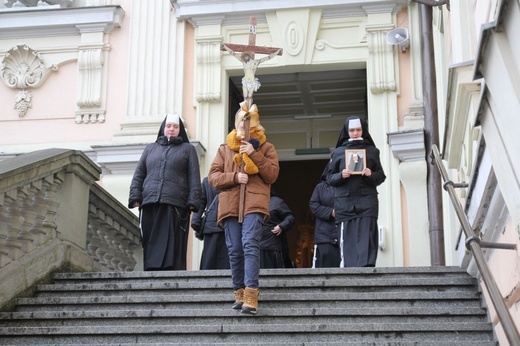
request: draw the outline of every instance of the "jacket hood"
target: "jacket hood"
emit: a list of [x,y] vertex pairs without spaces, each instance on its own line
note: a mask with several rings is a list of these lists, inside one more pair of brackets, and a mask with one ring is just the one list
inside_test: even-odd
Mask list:
[[330,161],[325,165],[325,166],[320,179],[320,182],[323,182],[328,184],[328,180],[327,178],[329,173]]

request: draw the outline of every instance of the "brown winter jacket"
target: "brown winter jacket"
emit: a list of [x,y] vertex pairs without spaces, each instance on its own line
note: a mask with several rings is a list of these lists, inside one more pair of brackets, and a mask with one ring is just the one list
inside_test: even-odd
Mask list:
[[[258,149],[253,152],[249,157],[258,168],[259,173],[250,175],[245,190],[244,216],[250,213],[263,213],[268,219],[269,213],[270,185],[276,181],[279,171],[278,157],[275,148],[271,143],[263,142]],[[228,144],[222,144],[219,148],[217,153],[212,163],[208,177],[210,184],[216,188],[219,194],[218,221],[219,225],[225,217],[238,217],[239,206],[240,186],[237,182],[237,174],[240,170],[240,166],[233,160],[237,152],[231,149]]]

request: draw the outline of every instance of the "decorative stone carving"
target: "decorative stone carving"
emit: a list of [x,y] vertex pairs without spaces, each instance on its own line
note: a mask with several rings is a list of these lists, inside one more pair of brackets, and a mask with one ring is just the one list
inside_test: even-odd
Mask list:
[[[38,87],[42,83],[49,72],[49,69],[45,67],[43,60],[38,53],[26,45],[18,45],[7,52],[7,53],[2,62],[0,69],[2,78],[8,87],[12,88],[25,89],[33,87]],[[56,69],[55,67],[51,67],[51,69]]]
[[386,43],[386,33],[394,27],[388,24],[381,24],[379,25],[366,25],[369,53],[371,57],[368,62],[371,66],[367,67],[373,72],[368,76],[370,89],[373,94],[377,94],[395,91],[397,90],[397,85],[395,73],[395,64],[392,46],[391,46]]
[[19,7],[33,7],[54,6],[58,6],[61,8],[65,8],[69,6],[75,0],[4,0],[4,6],[9,8],[14,7],[14,8]]
[[35,7],[37,4],[38,0],[4,0],[4,6],[9,8],[14,7]]
[[387,133],[388,139],[387,141],[391,148],[394,157],[399,159],[400,162],[421,161],[425,159],[426,154],[425,154],[424,131],[423,129],[417,129],[413,130]]
[[19,117],[21,117],[25,116],[28,108],[32,108],[32,104],[31,102],[32,98],[32,94],[29,91],[25,90],[20,90],[17,94],[14,109],[18,110]]
[[80,85],[80,94],[77,101],[77,105],[80,107],[86,107],[101,106],[101,90],[103,58],[101,49],[87,49],[85,50],[80,50],[78,60],[78,69],[80,74],[80,78],[84,83]]
[[207,102],[216,102],[220,101],[220,73],[214,73],[220,70],[220,62],[221,58],[220,49],[221,37],[212,37],[210,38],[198,39],[196,48],[197,60],[198,65],[196,70],[198,70],[196,83],[197,85],[197,94],[196,92],[197,101],[202,103]]
[[0,65],[0,76],[7,86],[14,89],[19,89],[15,103],[15,109],[17,109],[21,118],[26,114],[28,108],[31,108],[31,100],[32,96],[27,89],[32,88],[36,88],[42,85],[45,80],[49,75],[51,71],[55,71],[59,68],[55,65],[46,68],[43,60],[40,56],[38,52],[26,45],[18,45],[7,52]]
[[285,42],[285,47],[286,52],[292,56],[298,55],[302,50],[304,46],[306,37],[304,28],[301,23],[293,20],[288,23],[285,28],[285,36],[284,34]]

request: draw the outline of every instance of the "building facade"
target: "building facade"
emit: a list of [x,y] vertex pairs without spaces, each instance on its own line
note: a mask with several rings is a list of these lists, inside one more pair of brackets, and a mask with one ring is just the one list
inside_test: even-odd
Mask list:
[[[383,0],[358,1],[330,0],[325,1],[173,0],[93,0],[27,1],[6,0],[0,7],[0,130],[0,154],[2,159],[43,148],[69,148],[83,151],[104,170],[99,183],[126,205],[131,176],[145,144],[153,141],[165,113],[181,113],[191,140],[199,155],[202,176],[206,175],[219,145],[224,141],[241,98],[240,79],[244,72],[241,62],[220,48],[222,43],[247,44],[250,17],[256,17],[256,46],[283,48],[283,54],[261,63],[256,74],[262,85],[254,96],[268,140],[276,145],[282,170],[276,188],[296,214],[297,223],[290,236],[291,254],[297,266],[309,266],[313,223],[307,204],[347,116],[357,114],[367,119],[388,179],[379,188],[380,249],[377,266],[431,266],[427,176],[432,166],[425,146],[425,96],[421,23],[421,8],[427,1]],[[515,1],[475,0],[433,5],[431,26],[434,49],[431,53],[435,68],[440,152],[452,179],[470,185],[457,191],[475,232],[487,241],[518,244],[520,223],[519,184],[520,161],[514,154],[520,145],[514,130],[518,122],[520,54],[509,33],[516,31],[519,9]],[[487,250],[486,255],[513,316],[518,321],[520,257],[517,250]],[[465,237],[447,194],[442,194],[443,250],[446,265],[461,265],[477,276],[472,259],[464,245]],[[189,268],[197,270],[202,244],[191,236]],[[406,35],[395,38],[396,28]]]

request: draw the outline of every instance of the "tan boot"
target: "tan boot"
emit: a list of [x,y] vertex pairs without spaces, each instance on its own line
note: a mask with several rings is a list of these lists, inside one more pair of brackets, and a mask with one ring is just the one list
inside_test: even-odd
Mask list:
[[242,306],[241,311],[242,313],[251,314],[256,314],[258,310],[258,303],[259,289],[257,288],[252,288],[246,287],[244,294],[244,303]]
[[232,307],[234,309],[241,309],[244,301],[244,290],[245,289],[241,288],[235,291],[234,290],[235,297],[235,301]]

